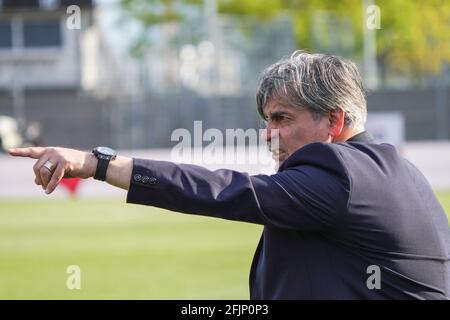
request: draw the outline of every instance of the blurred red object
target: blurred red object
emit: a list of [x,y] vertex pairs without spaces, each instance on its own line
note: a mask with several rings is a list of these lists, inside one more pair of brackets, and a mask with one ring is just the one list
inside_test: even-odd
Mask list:
[[82,179],[80,178],[63,178],[60,182],[61,185],[66,188],[69,192],[70,196],[75,197],[80,184]]

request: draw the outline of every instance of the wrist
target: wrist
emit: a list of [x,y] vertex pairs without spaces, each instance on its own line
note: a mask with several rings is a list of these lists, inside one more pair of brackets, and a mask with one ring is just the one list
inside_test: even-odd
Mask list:
[[96,169],[94,172],[94,179],[102,181],[105,181],[107,177],[107,173],[110,162],[116,159],[117,155],[116,151],[108,147],[100,146],[98,147],[97,147],[92,150],[92,154],[96,157],[97,161]]
[[87,177],[85,178],[90,178],[94,177],[96,172],[98,160],[95,155],[90,152],[86,152],[85,157],[85,161]]

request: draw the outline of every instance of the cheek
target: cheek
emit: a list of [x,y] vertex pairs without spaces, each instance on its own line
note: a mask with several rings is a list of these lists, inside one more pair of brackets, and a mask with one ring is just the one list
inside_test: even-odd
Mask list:
[[303,137],[306,143],[310,143],[318,141],[324,141],[328,139],[328,132],[327,119],[323,118],[318,122],[316,122],[316,120],[311,119],[309,125],[302,130],[303,134]]
[[319,128],[316,133],[316,135],[315,139],[319,141],[324,141],[328,139],[329,133],[328,127],[326,124],[322,124]]
[[290,154],[294,152],[298,149],[305,144],[305,140],[307,140],[305,136],[305,131],[298,128],[290,128],[279,132],[281,133],[280,134],[280,147],[283,148]]
[[317,126],[313,127],[298,127],[292,128],[285,130],[280,130],[280,148],[284,148],[290,154],[296,151],[305,145],[310,143],[320,141],[324,141],[328,138],[327,131],[320,127]]

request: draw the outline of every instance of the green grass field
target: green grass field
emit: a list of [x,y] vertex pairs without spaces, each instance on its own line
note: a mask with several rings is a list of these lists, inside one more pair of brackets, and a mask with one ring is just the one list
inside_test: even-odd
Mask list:
[[[172,213],[151,207],[128,205],[119,200],[97,200],[5,201],[0,203],[0,299],[248,299],[248,277],[251,261],[262,230],[261,226],[216,219]],[[69,276],[66,272],[68,265],[78,265],[81,269],[81,290],[69,290],[65,283]],[[450,193],[440,193],[439,198],[448,215],[450,211]]]

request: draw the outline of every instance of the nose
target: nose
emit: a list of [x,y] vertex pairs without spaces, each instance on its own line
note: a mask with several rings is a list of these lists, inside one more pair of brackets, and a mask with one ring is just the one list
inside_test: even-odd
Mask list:
[[266,128],[264,129],[262,134],[265,141],[269,142],[273,139],[278,137],[278,128],[275,128],[277,127],[272,124],[274,123],[269,122],[266,126]]

